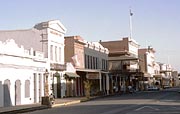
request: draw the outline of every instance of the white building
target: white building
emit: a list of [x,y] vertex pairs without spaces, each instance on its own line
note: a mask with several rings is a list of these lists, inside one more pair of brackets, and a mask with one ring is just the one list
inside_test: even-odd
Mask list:
[[158,70],[158,66],[156,65],[155,58],[155,51],[152,47],[148,46],[148,48],[139,49],[138,52],[140,61],[139,62],[140,67],[140,71],[143,72],[144,76],[143,74],[143,81],[144,89],[147,89],[148,86],[153,86],[155,82],[155,77],[154,79],[155,71],[155,67],[157,71]]
[[162,63],[159,63],[160,67],[160,72],[162,76],[162,80],[161,84],[163,88],[170,87],[172,87],[172,82],[173,76],[172,75],[173,69],[171,65]]
[[66,86],[65,88],[64,72],[66,68],[64,64],[64,34],[66,33],[66,29],[61,23],[59,20],[51,20],[53,21],[49,21],[36,24],[33,29],[16,30],[0,31],[0,39],[1,41],[5,41],[8,39],[14,39],[17,44],[19,45],[23,45],[25,48],[26,49],[30,49],[31,47],[35,50],[40,51],[44,53],[44,57],[47,58],[47,65],[48,63],[47,71],[48,76],[49,74],[48,81],[49,79],[48,83],[52,86],[49,86],[49,94],[54,93],[55,95],[55,97],[61,97],[65,96],[65,92]]
[[65,96],[66,86],[64,76],[64,72],[66,69],[66,67],[64,63],[64,36],[66,32],[66,28],[63,25],[59,20],[51,20],[53,21],[49,21],[36,24],[34,27],[35,28],[39,30],[40,30],[42,38],[40,41],[42,44],[42,50],[45,54],[45,57],[48,58],[48,62],[49,66],[48,70],[50,74],[50,83],[53,85],[50,88],[55,96],[57,98],[63,97]]
[[33,51],[32,47],[30,50],[25,50],[23,46],[19,47],[12,39],[4,42],[0,42],[0,49],[1,47],[0,54],[0,103],[0,107],[11,106],[25,104],[30,104],[40,102],[42,96],[44,96],[44,72],[47,66],[46,65],[46,59],[44,59],[43,53],[37,51]]

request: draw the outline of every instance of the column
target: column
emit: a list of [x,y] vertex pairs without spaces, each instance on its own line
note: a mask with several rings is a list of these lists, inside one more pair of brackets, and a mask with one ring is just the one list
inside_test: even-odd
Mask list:
[[106,75],[105,73],[102,77],[103,81],[103,92],[106,92]]
[[100,87],[100,91],[102,91],[102,76],[100,70],[99,73],[99,81]]
[[109,76],[110,75],[106,74],[106,87],[107,95],[109,95]]

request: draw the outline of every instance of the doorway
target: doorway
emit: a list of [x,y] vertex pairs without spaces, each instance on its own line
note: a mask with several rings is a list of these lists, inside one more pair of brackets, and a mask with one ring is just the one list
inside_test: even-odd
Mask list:
[[10,80],[6,79],[4,82],[3,86],[4,92],[4,107],[12,106],[12,103],[10,95]]
[[15,105],[20,105],[21,103],[21,81],[20,80],[16,80],[15,83]]

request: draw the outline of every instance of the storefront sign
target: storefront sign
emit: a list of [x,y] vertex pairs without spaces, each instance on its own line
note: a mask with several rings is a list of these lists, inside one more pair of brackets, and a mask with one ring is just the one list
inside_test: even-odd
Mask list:
[[59,33],[54,31],[50,31],[50,33],[61,37],[61,33],[60,35]]
[[99,73],[88,73],[86,76],[87,79],[99,79],[100,78]]
[[66,65],[62,64],[52,63],[50,65],[51,70],[63,71],[66,70]]

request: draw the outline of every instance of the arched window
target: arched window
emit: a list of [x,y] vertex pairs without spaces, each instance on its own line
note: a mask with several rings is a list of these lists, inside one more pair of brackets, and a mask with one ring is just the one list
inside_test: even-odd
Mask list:
[[30,82],[31,81],[27,80],[25,82],[25,98],[30,97]]

